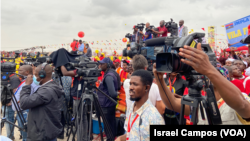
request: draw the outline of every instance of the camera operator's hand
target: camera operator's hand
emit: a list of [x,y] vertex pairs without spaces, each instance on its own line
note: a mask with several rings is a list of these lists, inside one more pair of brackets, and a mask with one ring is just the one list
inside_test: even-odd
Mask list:
[[33,75],[28,75],[28,76],[25,82],[26,85],[31,85],[33,82]]
[[163,78],[164,73],[158,72],[157,73],[156,67],[156,63],[154,63],[153,66],[153,71],[155,78],[156,79],[160,81],[164,79]]
[[[208,75],[214,72],[215,71],[217,71],[215,67],[210,63],[208,55],[206,55],[206,53],[202,51],[200,42],[199,44],[198,42],[197,49],[193,48],[189,46],[184,46],[184,48],[180,48],[179,51],[179,55],[185,58],[187,58],[186,59],[181,59],[182,62],[187,64],[188,65],[189,65],[199,73],[206,75]],[[185,60],[187,59],[188,59],[189,60]]]
[[145,36],[143,32],[141,31],[138,32],[143,35],[144,36]]
[[5,106],[11,106],[11,100],[10,103],[9,103]]

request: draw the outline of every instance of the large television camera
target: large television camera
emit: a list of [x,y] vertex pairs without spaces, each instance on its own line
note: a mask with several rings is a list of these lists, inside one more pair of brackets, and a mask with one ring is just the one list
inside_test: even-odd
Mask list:
[[65,65],[67,66],[65,66],[67,70],[72,70],[77,69],[77,75],[79,76],[83,76],[84,79],[97,79],[100,75],[101,77],[101,71],[102,70],[98,69],[99,63],[97,62],[91,61],[91,59],[87,57],[83,56],[80,56],[75,58],[75,62],[71,62],[67,64]]
[[[7,89],[8,84],[10,84],[10,78],[13,73],[15,73],[16,69],[16,63],[12,62],[2,62],[4,63],[0,63],[0,100],[2,103],[4,105],[10,102],[11,98],[11,94]],[[1,57],[0,60],[15,60],[15,58],[5,58]]]
[[173,21],[172,17],[169,22],[165,22],[165,27],[167,28],[168,32],[172,33],[171,34],[171,36],[178,36],[178,24],[174,22]]
[[[151,39],[146,41],[146,46],[154,46],[147,49],[142,49],[141,53],[156,60],[156,68],[158,72],[169,73],[175,72],[185,76],[188,83],[189,93],[187,96],[182,97],[181,104],[182,104],[180,116],[180,124],[185,124],[184,113],[185,105],[193,106],[192,113],[192,117],[191,121],[196,125],[198,121],[197,114],[199,109],[205,109],[205,114],[203,110],[200,111],[203,118],[206,113],[209,124],[215,124],[213,125],[222,124],[219,110],[216,104],[216,100],[211,86],[207,77],[202,75],[198,73],[190,66],[182,62],[181,59],[187,59],[178,55],[179,49],[184,47],[184,44],[197,49],[197,42],[194,40],[198,39],[198,43],[202,43],[202,38],[205,37],[205,33],[194,33],[188,36],[179,38],[174,36]],[[202,50],[208,55],[210,63],[215,67],[217,63],[216,61],[216,57],[210,46],[207,44],[201,44]],[[201,90],[206,87],[206,92],[207,96],[205,97],[201,95]]]
[[[202,43],[202,39],[205,35],[205,33],[194,33],[188,36],[179,38],[177,37],[166,37],[164,40],[162,37],[161,43],[159,42],[156,43],[157,40],[153,39],[146,41],[147,46],[155,46],[155,48],[158,44],[158,50],[154,48],[154,50],[156,50],[159,52],[154,52],[154,55],[156,55],[156,65],[157,71],[162,72],[170,73],[174,72],[179,73],[183,75],[187,75],[197,74],[192,67],[182,62],[181,63],[181,59],[187,59],[178,55],[179,49],[184,47],[184,45],[187,45],[192,47],[197,48],[197,43],[193,40],[198,39],[198,42]],[[209,44],[201,44],[202,49],[208,56],[211,64],[216,67],[216,57]],[[143,50],[145,54],[144,55],[150,56],[147,51],[149,50]],[[160,48],[162,49],[160,51],[159,47]],[[171,50],[170,52],[168,51]]]

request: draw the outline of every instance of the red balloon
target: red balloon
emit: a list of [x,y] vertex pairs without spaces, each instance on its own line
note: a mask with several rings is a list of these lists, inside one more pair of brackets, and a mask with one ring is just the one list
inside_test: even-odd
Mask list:
[[127,39],[125,38],[122,39],[123,42],[127,42]]
[[79,37],[82,38],[84,37],[84,32],[80,31],[78,34]]

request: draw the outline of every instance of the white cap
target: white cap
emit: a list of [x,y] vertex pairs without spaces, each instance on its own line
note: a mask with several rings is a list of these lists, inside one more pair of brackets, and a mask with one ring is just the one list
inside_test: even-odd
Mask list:
[[236,59],[229,58],[225,61],[230,61],[232,62]]

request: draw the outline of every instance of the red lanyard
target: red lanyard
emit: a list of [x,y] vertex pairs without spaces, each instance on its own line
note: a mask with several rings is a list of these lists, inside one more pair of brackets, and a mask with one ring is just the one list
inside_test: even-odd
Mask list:
[[132,127],[134,123],[139,116],[138,113],[132,122],[131,126],[130,127],[130,122],[131,114],[130,114],[128,122],[128,128],[127,126],[128,130],[127,136],[126,140],[129,140],[129,134]]
[[180,30],[185,26],[183,26],[179,29],[179,34],[180,32]]
[[176,76],[174,80],[172,85],[171,84],[170,76],[169,78],[169,86],[171,93],[172,91],[172,86],[173,84],[174,86],[174,84],[176,80]]

